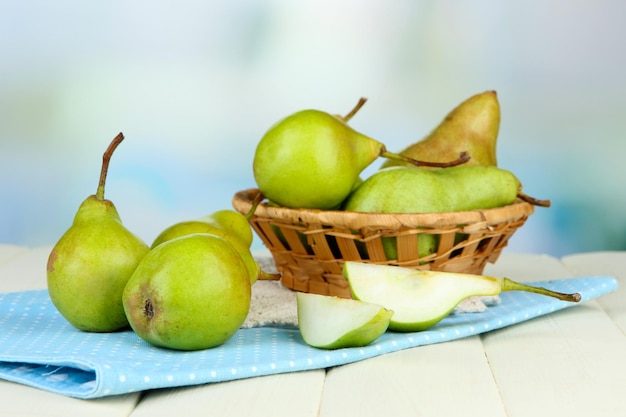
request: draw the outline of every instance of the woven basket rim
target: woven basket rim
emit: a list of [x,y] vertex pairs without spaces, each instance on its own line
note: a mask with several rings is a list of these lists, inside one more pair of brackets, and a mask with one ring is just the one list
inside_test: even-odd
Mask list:
[[[534,211],[533,205],[518,198],[513,204],[497,208],[455,212],[435,213],[367,213],[338,210],[299,209],[271,206],[263,202],[258,205],[253,216],[260,218],[274,219],[293,223],[314,224],[325,224],[354,229],[371,228],[388,228],[392,229],[413,228],[417,225],[427,228],[439,228],[447,226],[456,226],[460,224],[471,224],[476,223],[497,224],[531,215]],[[252,207],[253,201],[260,191],[256,187],[237,192],[234,196],[232,202],[234,208],[242,213],[247,213]]]

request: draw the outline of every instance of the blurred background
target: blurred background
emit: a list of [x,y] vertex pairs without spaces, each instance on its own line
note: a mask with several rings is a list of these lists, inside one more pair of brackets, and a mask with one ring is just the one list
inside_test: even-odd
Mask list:
[[162,229],[173,223],[230,207],[234,192],[254,186],[252,161],[256,143],[271,124],[292,112],[309,107],[344,114],[363,96],[369,99],[350,125],[398,150],[428,134],[452,108],[473,94],[492,89],[497,90],[502,113],[498,150],[499,165],[516,172],[528,194],[553,201],[551,208],[539,208],[510,242],[507,251],[560,255],[585,251],[626,249],[626,194],[624,190],[626,143],[626,3],[618,0],[579,1],[553,0],[523,2],[390,0],[306,1],[121,1],[94,2],[33,0],[25,2],[1,2],[0,24],[0,244],[51,245],[67,230],[81,201],[96,190],[103,151],[120,130],[126,137],[112,159],[105,195],[115,203],[126,226],[150,243]]

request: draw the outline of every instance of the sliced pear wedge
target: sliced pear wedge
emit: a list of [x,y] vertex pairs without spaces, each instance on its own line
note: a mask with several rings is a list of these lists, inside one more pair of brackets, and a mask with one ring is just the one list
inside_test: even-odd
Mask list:
[[345,262],[342,272],[348,281],[354,299],[381,305],[388,309],[393,310],[394,314],[389,325],[390,330],[405,332],[421,331],[430,328],[442,320],[462,301],[471,296],[492,296],[504,291],[516,290],[536,293],[557,298],[564,301],[577,302],[581,299],[580,294],[565,294],[527,285],[505,278],[468,274],[417,270],[395,266],[369,264],[357,262]]
[[387,330],[393,312],[379,305],[351,299],[308,293],[297,292],[296,296],[299,328],[305,343],[316,348],[333,349],[348,347],[358,347],[368,345],[379,337]]

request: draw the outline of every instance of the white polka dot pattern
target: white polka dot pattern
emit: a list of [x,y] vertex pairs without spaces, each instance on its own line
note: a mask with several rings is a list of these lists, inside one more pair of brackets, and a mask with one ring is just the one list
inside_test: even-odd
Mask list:
[[[273,374],[331,367],[361,360],[407,348],[453,340],[505,327],[576,305],[551,298],[522,292],[510,292],[501,294],[502,302],[481,313],[451,315],[430,330],[417,333],[386,333],[368,347],[333,350],[319,350],[306,345],[297,330],[281,328],[261,327],[240,330],[224,345],[212,349],[190,352],[174,351],[151,346],[130,331],[101,334],[78,331],[65,321],[50,302],[47,291],[41,290],[0,294],[0,378],[79,398],[94,398],[160,388],[210,383]],[[613,277],[581,277],[535,283],[562,292],[579,292],[586,301],[615,290],[617,283]]]

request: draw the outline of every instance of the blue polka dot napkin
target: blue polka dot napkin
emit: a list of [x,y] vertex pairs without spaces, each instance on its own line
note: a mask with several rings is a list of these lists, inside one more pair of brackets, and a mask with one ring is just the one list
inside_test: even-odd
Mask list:
[[[210,383],[273,374],[325,368],[362,360],[402,349],[447,341],[478,334],[505,327],[576,305],[540,295],[518,292],[503,293],[499,304],[479,313],[452,314],[430,330],[416,333],[398,333],[388,332],[372,344],[365,347],[334,350],[321,350],[306,346],[297,329],[262,327],[240,329],[225,345],[204,351],[182,352],[154,347],[143,341],[131,331],[103,334],[79,332],[66,322],[51,303],[46,290],[0,294],[0,378],[28,385],[68,396],[87,399],[153,389]],[[533,283],[563,292],[580,292],[584,302],[617,289],[617,281],[611,277],[582,277]]]

